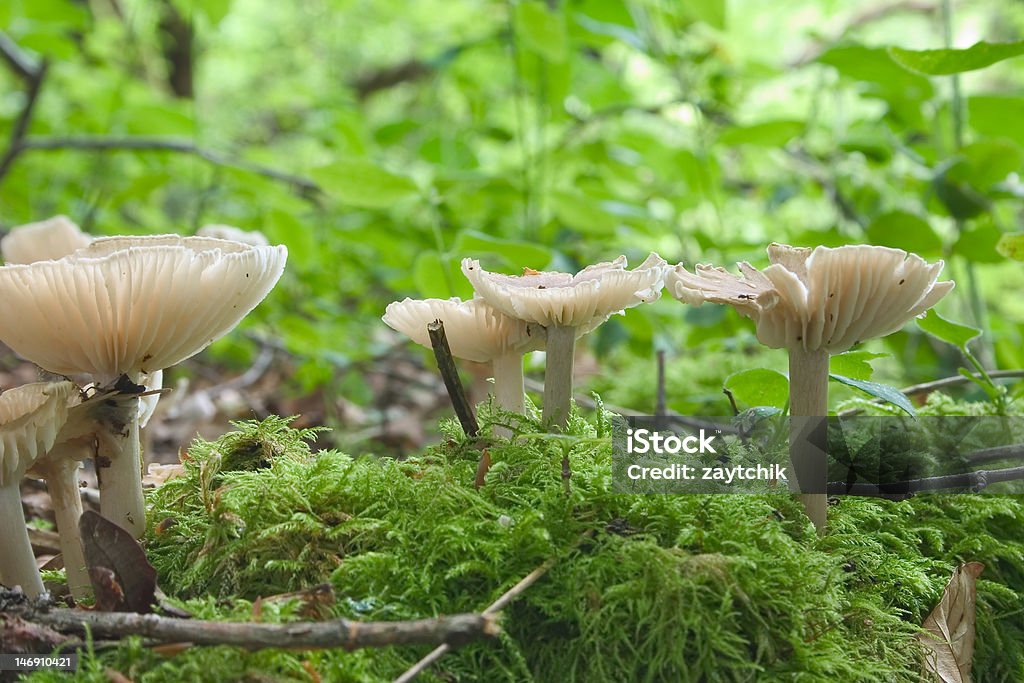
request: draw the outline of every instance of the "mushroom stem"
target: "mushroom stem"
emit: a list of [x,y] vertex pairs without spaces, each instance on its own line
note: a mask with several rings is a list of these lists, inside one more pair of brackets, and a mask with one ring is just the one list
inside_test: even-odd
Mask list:
[[568,421],[573,384],[574,351],[576,332],[575,328],[556,325],[547,326],[546,359],[544,390],[543,419],[545,424],[564,429]]
[[51,452],[52,459],[41,468],[52,502],[69,590],[76,602],[93,595],[78,524],[83,510],[78,477],[79,464],[77,460],[59,453],[60,445]]
[[20,495],[19,481],[15,480],[0,488],[0,547],[4,548],[0,556],[0,580],[8,587],[19,585],[29,597],[38,597],[44,590],[27,531]]
[[791,419],[790,438],[791,457],[802,490],[823,491],[819,493],[803,493],[801,497],[806,512],[821,536],[825,533],[827,514],[827,496],[824,492],[827,476],[827,462],[822,460],[822,453],[808,439],[814,426],[813,422],[799,418],[827,417],[827,399],[829,368],[829,352],[824,349],[808,351],[798,347],[789,351],[790,399],[790,415]]
[[101,515],[127,530],[137,538],[141,537],[145,529],[145,511],[142,487],[142,471],[138,416],[138,397],[127,397],[123,395],[113,399],[117,404],[103,416],[97,436],[98,446],[96,460],[96,469],[99,482]]
[[[512,351],[496,357],[492,361],[494,380],[494,394],[497,405],[507,411],[521,414],[525,411],[523,368],[522,354]],[[494,431],[497,435],[505,437],[511,436],[511,430],[506,427],[496,427]]]

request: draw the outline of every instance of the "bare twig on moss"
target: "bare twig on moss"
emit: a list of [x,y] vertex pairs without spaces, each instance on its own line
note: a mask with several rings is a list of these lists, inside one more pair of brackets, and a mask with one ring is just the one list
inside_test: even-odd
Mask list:
[[1024,479],[1024,466],[992,470],[983,470],[880,484],[868,482],[855,482],[851,484],[844,482],[828,482],[828,493],[833,495],[838,494],[859,495],[863,496],[908,497],[916,492],[933,491],[948,489],[967,488],[979,491],[991,484]]
[[426,325],[440,374],[443,379],[455,412],[465,433],[469,437],[475,437],[479,431],[479,427],[463,387],[445,334],[443,321],[436,320]]
[[238,169],[247,172],[291,185],[304,196],[311,198],[321,192],[321,188],[313,181],[307,178],[243,160],[199,146],[188,140],[152,137],[101,137],[97,136],[75,137],[45,137],[35,136],[22,139],[18,146],[18,153],[32,150],[43,151],[68,150],[103,151],[161,151],[193,155],[216,166]]
[[[491,616],[495,615],[550,570],[555,564],[558,558],[553,557],[544,562],[509,589],[483,611],[483,616]],[[439,646],[419,661],[395,680],[394,683],[407,683],[411,681],[437,661],[450,650],[451,646],[446,643]]]
[[445,643],[454,646],[496,635],[498,628],[494,615],[460,614],[420,620],[385,622],[359,622],[343,619],[321,622],[306,622],[279,624],[219,622],[123,612],[102,612],[60,608],[46,609],[23,607],[12,612],[22,620],[47,627],[61,633],[83,634],[88,630],[93,636],[119,638],[131,635],[140,635],[160,642],[187,642],[199,645],[227,645],[253,650],[269,648],[298,649],[337,649],[353,650],[361,648]]

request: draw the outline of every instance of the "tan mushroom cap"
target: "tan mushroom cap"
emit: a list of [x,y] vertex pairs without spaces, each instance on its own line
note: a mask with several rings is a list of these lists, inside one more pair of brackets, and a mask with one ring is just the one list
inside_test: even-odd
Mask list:
[[687,303],[698,305],[706,301],[730,305],[756,322],[758,340],[772,348],[826,349],[831,353],[839,353],[862,341],[890,334],[898,330],[909,320],[926,312],[953,288],[954,281],[936,282],[944,262],[928,263],[918,256],[901,250],[878,246],[854,245],[835,248],[819,247],[812,249],[773,244],[767,249],[771,265],[760,271],[745,262],[738,264],[742,277],[731,274],[721,268],[698,264],[693,274],[678,265],[668,276],[665,284],[672,295]]
[[574,275],[568,273],[527,271],[523,276],[512,276],[489,272],[481,268],[479,261],[467,258],[462,261],[462,270],[472,284],[478,296],[509,316],[541,325],[593,329],[614,314],[643,303],[655,302],[660,297],[668,267],[665,261],[653,252],[641,265],[628,271],[626,257],[622,255],[613,261],[591,265]]
[[0,250],[6,264],[24,264],[38,261],[59,259],[89,245],[92,240],[90,236],[82,232],[78,226],[65,216],[59,215],[46,220],[15,227],[0,241]]
[[382,319],[387,325],[421,345],[430,348],[431,344],[427,328],[428,324],[439,319],[443,321],[447,340],[453,356],[467,360],[484,363],[507,353],[524,353],[542,348],[544,344],[543,331],[502,313],[478,298],[466,301],[457,298],[416,300],[408,298],[402,301],[389,304]]
[[66,375],[88,374],[102,385],[124,374],[151,373],[185,360],[228,332],[267,295],[283,273],[287,252],[284,246],[258,247],[212,238],[169,236],[99,238],[88,247],[62,259],[0,268],[0,319],[17,320],[19,324],[0,326],[0,339],[20,355],[51,372]]
[[54,445],[60,431],[67,419],[69,409],[78,399],[78,388],[69,381],[52,383],[31,383],[7,390],[0,394],[0,486],[6,486],[20,479],[36,460],[45,455]]

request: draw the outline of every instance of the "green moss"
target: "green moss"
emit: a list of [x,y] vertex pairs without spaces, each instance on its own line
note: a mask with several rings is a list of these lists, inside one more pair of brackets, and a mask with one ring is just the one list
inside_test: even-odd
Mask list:
[[[518,444],[496,443],[490,450],[494,464],[481,491],[472,486],[478,455],[449,423],[447,442],[403,462],[308,450],[311,433],[288,429],[285,418],[243,423],[217,442],[196,442],[189,450],[185,476],[152,492],[148,552],[164,589],[199,617],[251,620],[253,599],[331,581],[338,598],[329,615],[368,619],[399,619],[481,609],[548,557],[560,557],[553,569],[506,610],[503,636],[495,642],[473,644],[447,655],[425,680],[468,681],[774,680],[919,681],[919,651],[913,636],[959,561],[980,560],[988,566],[979,587],[977,681],[1024,679],[1024,620],[1019,609],[1024,581],[1024,504],[1009,496],[925,496],[901,503],[844,497],[830,512],[831,533],[819,540],[791,496],[644,496],[612,494],[606,421],[591,423],[573,416],[570,440],[529,435]],[[310,666],[325,680],[390,680],[426,653],[427,647],[357,652],[244,652],[230,648],[193,648],[168,660],[153,654],[132,640],[87,660],[94,673],[109,665],[140,682],[197,680],[308,680]],[[235,443],[264,454],[253,469],[226,470]],[[299,619],[295,603],[276,604],[260,614],[265,622]],[[560,476],[563,447],[569,451],[573,472],[568,496]],[[103,680],[83,670],[78,680]]]

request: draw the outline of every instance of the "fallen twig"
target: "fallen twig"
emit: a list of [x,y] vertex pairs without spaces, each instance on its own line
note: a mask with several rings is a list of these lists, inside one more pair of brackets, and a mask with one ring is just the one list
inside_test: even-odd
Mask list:
[[979,491],[991,484],[996,483],[1024,479],[1024,466],[992,470],[981,470],[957,474],[945,475],[879,484],[868,482],[855,482],[851,484],[844,482],[829,482],[827,490],[830,495],[842,494],[868,496],[908,496],[918,492],[960,488],[968,488]]
[[453,646],[498,634],[498,627],[493,614],[460,614],[420,620],[385,622],[360,622],[341,619],[323,622],[306,622],[282,624],[219,622],[120,612],[107,613],[74,609],[25,607],[1,613],[64,633],[84,634],[87,628],[93,636],[118,638],[130,635],[139,635],[163,642],[188,642],[200,645],[228,645],[253,650],[268,648],[301,649],[341,648],[347,650],[398,645],[418,645],[443,643]]
[[440,374],[443,379],[455,412],[465,433],[469,437],[475,437],[479,431],[479,427],[463,387],[445,334],[443,321],[436,320],[426,325]]

